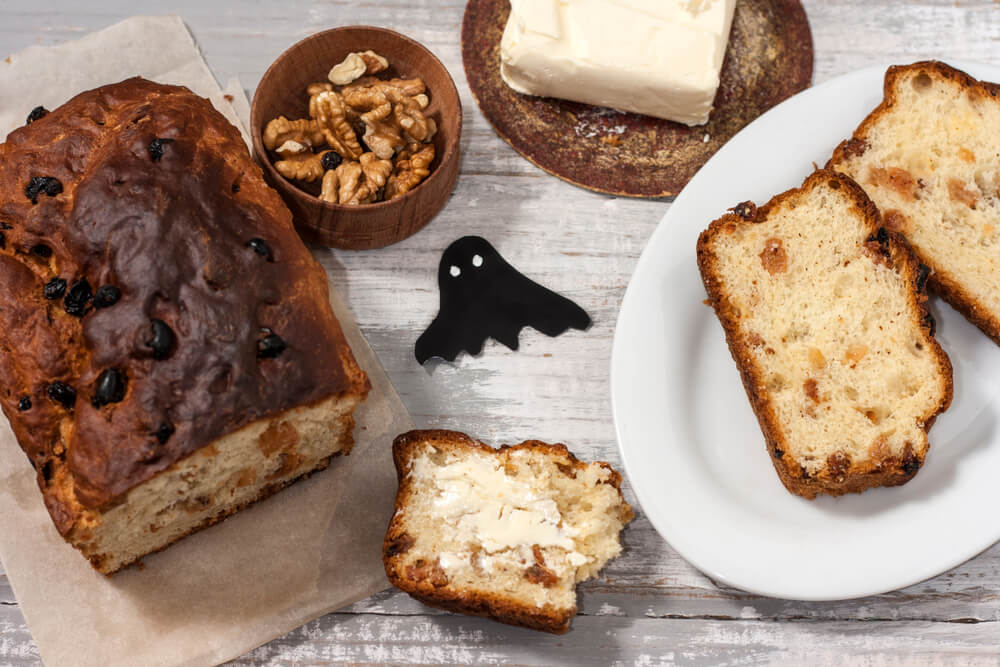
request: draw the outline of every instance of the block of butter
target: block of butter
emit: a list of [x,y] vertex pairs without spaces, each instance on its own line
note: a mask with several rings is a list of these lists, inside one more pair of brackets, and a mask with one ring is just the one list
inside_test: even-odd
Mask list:
[[644,114],[696,126],[707,122],[716,93],[732,21],[735,0],[511,0],[511,13],[501,41],[501,74],[508,86],[523,94],[554,97]]

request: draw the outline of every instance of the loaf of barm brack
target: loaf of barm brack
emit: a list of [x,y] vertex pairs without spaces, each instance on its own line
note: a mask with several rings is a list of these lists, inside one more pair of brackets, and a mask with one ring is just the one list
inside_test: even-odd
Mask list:
[[621,476],[604,462],[586,463],[577,460],[565,446],[533,441],[495,449],[458,432],[433,430],[408,432],[395,439],[393,452],[399,480],[396,508],[385,538],[383,557],[387,576],[393,585],[428,604],[455,612],[488,617],[506,623],[554,633],[566,633],[577,610],[575,585],[596,575],[606,562],[620,554],[619,533],[634,515],[620,491]]
[[368,378],[356,363],[329,304],[325,273],[295,233],[289,211],[264,181],[238,131],[206,100],[185,89],[135,78],[82,93],[52,112],[34,111],[29,124],[10,133],[0,153],[0,404],[32,466],[55,528],[102,573],[113,572],[321,468],[352,446],[353,410],[369,391]]
[[885,76],[883,101],[859,126],[852,137],[837,148],[827,167],[847,174],[860,184],[879,208],[887,228],[904,234],[919,259],[931,269],[929,287],[1000,345],[1000,85],[978,81],[963,72],[936,61],[888,68]]
[[910,252],[902,236],[883,227],[877,209],[855,182],[840,173],[820,170],[808,177],[802,186],[779,195],[760,208],[747,201],[714,222],[700,235],[697,246],[698,263],[711,305],[720,320],[777,473],[788,491],[810,499],[819,494],[838,495],[905,483],[917,473],[928,451],[927,432],[938,414],[947,408],[952,396],[952,371],[949,359],[933,337],[934,321],[925,308],[927,271]]

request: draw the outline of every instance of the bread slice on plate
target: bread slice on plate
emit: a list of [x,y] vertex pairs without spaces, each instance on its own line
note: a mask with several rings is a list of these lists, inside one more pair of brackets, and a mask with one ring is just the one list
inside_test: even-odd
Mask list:
[[951,362],[933,337],[933,320],[923,307],[926,274],[899,235],[882,227],[877,209],[854,181],[839,173],[820,170],[808,177],[802,186],[779,195],[759,209],[748,201],[714,222],[700,236],[697,247],[699,267],[713,308],[720,320],[779,477],[790,492],[811,499],[818,494],[838,495],[905,483],[918,471],[928,451],[927,431],[938,414],[948,407],[952,394]]
[[906,66],[891,67],[885,75],[883,102],[862,122],[852,137],[837,148],[827,166],[848,175],[858,182],[880,209],[887,227],[904,234],[919,259],[931,268],[930,287],[1000,345],[1000,85],[981,82],[960,71],[938,62],[920,62]]
[[575,584],[595,576],[605,563],[620,554],[619,533],[634,515],[620,492],[621,476],[604,462],[585,463],[578,460],[563,446],[534,441],[494,449],[457,431],[412,431],[396,438],[392,449],[399,479],[396,509],[385,539],[383,556],[387,576],[393,585],[425,603],[459,613],[489,617],[505,623],[556,633],[566,632],[577,610]]

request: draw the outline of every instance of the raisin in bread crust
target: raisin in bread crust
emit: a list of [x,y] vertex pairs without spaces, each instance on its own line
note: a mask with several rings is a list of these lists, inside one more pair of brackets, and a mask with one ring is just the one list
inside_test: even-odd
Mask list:
[[[903,237],[882,228],[878,210],[854,181],[836,172],[820,170],[810,175],[800,187],[778,195],[759,208],[748,202],[735,207],[734,211],[713,222],[699,237],[697,248],[699,268],[712,306],[723,326],[729,348],[739,370],[743,384],[766,441],[772,462],[784,486],[792,493],[810,499],[819,494],[838,495],[863,491],[871,487],[900,485],[911,479],[923,463],[927,450],[926,433],[939,413],[947,408],[952,398],[952,371],[949,359],[933,337],[933,320],[924,307],[926,296],[919,291],[926,277]],[[873,262],[881,262],[892,268],[914,288],[908,291],[908,315],[912,327],[933,359],[940,385],[940,398],[915,420],[922,429],[923,442],[908,443],[901,451],[890,452],[876,446],[869,449],[869,456],[862,458],[833,453],[815,470],[810,471],[788,453],[795,449],[788,436],[757,355],[762,344],[743,325],[742,312],[732,301],[720,272],[720,259],[713,248],[717,236],[731,233],[739,227],[765,223],[771,214],[785,207],[794,207],[798,200],[820,187],[832,187],[852,201],[852,213],[863,218],[868,234],[863,243]]]
[[[331,455],[350,449],[351,410],[368,393],[368,379],[356,363],[329,304],[325,273],[295,233],[290,212],[262,177],[238,131],[205,100],[185,89],[136,78],[82,93],[45,116],[10,133],[0,149],[0,279],[9,287],[0,298],[0,403],[19,442],[38,473],[38,482],[57,529],[106,573],[142,555],[207,524],[325,464]],[[233,447],[257,448],[263,459],[257,471],[237,470]],[[135,499],[167,478],[175,480],[138,512]],[[274,447],[261,435],[272,426],[283,433],[281,446]],[[93,298],[108,285],[118,288],[119,299]],[[321,415],[330,420],[322,443],[316,427]],[[101,385],[109,369],[117,372],[119,382]],[[282,343],[268,347],[261,341],[274,334]],[[169,514],[177,519],[169,528],[161,520]]]
[[[893,183],[885,183],[889,189],[881,187],[871,181],[870,174],[864,169],[872,134],[883,123],[888,123],[903,103],[899,87],[919,80],[933,86],[940,84],[954,87],[965,93],[973,104],[990,105],[1000,117],[1000,85],[977,80],[964,72],[937,61],[923,61],[908,65],[890,67],[885,74],[883,101],[861,123],[851,138],[840,143],[825,167],[845,173],[859,183],[879,207],[884,218],[909,238],[913,252],[931,269],[929,287],[985,333],[1000,346],[1000,306],[998,302],[988,303],[983,296],[976,296],[968,278],[962,279],[958,265],[969,259],[942,256],[933,241],[914,233],[914,224],[920,225],[918,217],[925,218],[923,225],[933,226],[942,224],[939,217],[928,218],[918,210],[920,201],[909,207],[893,194]],[[996,232],[1000,230],[1000,164],[994,163],[994,173],[985,179],[992,181],[993,214],[988,216],[994,224],[986,223],[984,227],[993,229],[982,234],[996,244]],[[950,137],[934,137],[942,156],[969,148],[959,145]],[[968,197],[977,197],[978,184],[975,178],[955,180],[962,185],[956,195],[961,198],[965,189]],[[927,184],[908,172],[902,176],[923,190]],[[995,124],[988,124],[979,119],[983,132],[995,132]],[[996,160],[997,154],[980,154],[972,159]],[[939,111],[929,107],[917,112],[931,114]],[[902,138],[912,145],[912,132]],[[886,169],[899,166],[890,162],[883,165]],[[984,293],[997,293],[993,288],[986,288]],[[897,182],[895,188],[906,187]],[[934,133],[924,132],[926,138]]]
[[[621,476],[606,463],[600,462],[589,464],[579,461],[561,444],[549,444],[538,441],[527,441],[515,446],[504,445],[495,449],[462,433],[444,430],[419,430],[402,434],[394,441],[393,452],[399,483],[394,515],[388,528],[383,550],[383,560],[388,578],[393,585],[429,605],[457,613],[487,617],[505,623],[558,634],[568,631],[571,619],[576,614],[575,581],[569,582],[573,603],[561,606],[547,602],[543,605],[534,604],[509,592],[505,594],[489,590],[489,581],[479,589],[454,585],[436,563],[427,563],[431,575],[416,577],[407,556],[411,549],[427,548],[420,540],[420,536],[409,535],[410,522],[417,518],[409,516],[408,509],[413,505],[418,492],[410,474],[421,449],[429,446],[461,456],[478,452],[491,457],[503,457],[521,452],[528,452],[546,457],[553,461],[562,474],[575,476],[579,472],[595,466],[605,471],[603,483],[615,489],[617,499],[614,520],[618,522],[619,532],[633,517],[632,509],[625,501],[620,489]],[[605,561],[598,560],[577,572],[577,581],[594,576]],[[536,563],[529,568],[529,572],[538,567],[539,576],[547,576],[545,565]]]

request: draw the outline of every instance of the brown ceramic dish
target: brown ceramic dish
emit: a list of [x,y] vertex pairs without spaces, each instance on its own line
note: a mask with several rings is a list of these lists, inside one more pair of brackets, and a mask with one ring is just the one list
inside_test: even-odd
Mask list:
[[677,194],[705,162],[735,134],[764,111],[810,85],[813,66],[813,48],[810,27],[800,0],[738,0],[713,112],[707,125],[692,127],[656,118],[561,100],[520,95],[508,87],[500,76],[500,40],[510,12],[509,0],[468,0],[462,27],[462,53],[467,79],[477,104],[497,133],[525,158],[546,171],[573,184],[602,193],[638,197],[663,197]]
[[[413,40],[390,30],[364,26],[352,26],[332,29],[312,35],[289,48],[266,71],[257,88],[251,107],[251,129],[255,154],[269,183],[276,188],[292,211],[299,231],[309,240],[338,248],[361,250],[384,247],[412,235],[429,222],[445,203],[454,187],[458,172],[462,109],[457,89],[446,68],[431,52]],[[327,81],[328,71],[350,53],[370,49],[388,59],[391,67],[379,78],[419,77],[425,82],[430,103],[425,112],[437,122],[438,131],[433,140],[436,154],[429,176],[416,188],[395,200],[357,206],[333,204],[318,199],[319,186],[288,181],[276,171],[262,141],[261,132],[268,121],[282,114],[291,119],[307,117],[308,103],[305,88],[310,83]]]

